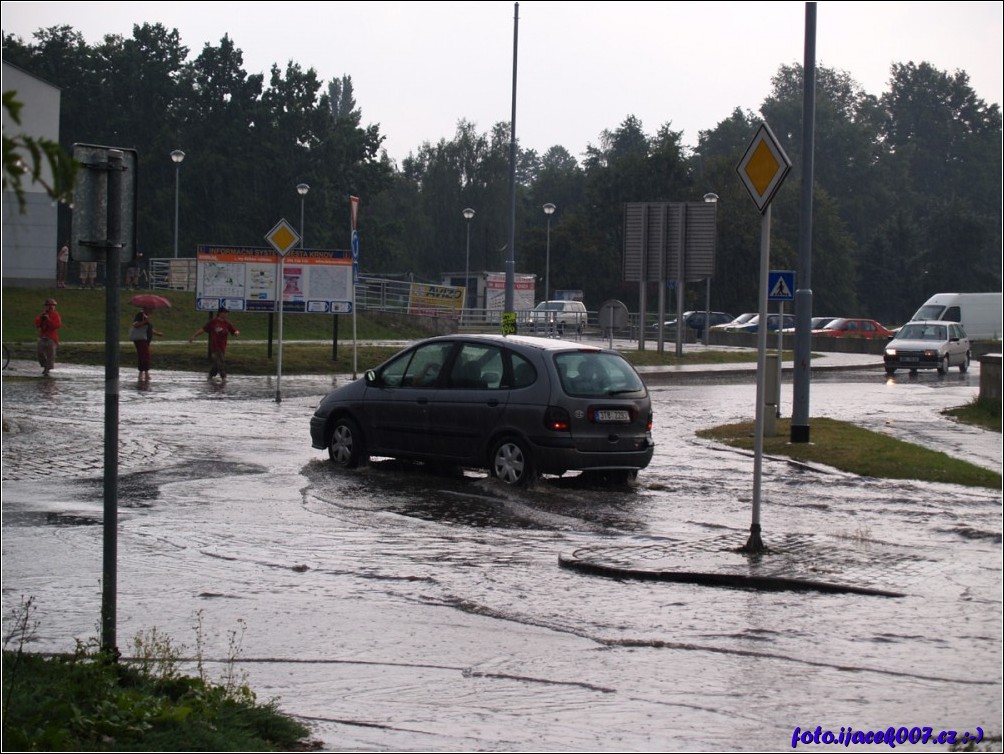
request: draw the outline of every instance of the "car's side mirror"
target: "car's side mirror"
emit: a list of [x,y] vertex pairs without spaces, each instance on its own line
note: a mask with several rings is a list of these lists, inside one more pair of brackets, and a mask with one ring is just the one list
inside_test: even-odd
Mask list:
[[377,380],[376,374],[374,370],[368,370],[365,374],[365,381],[368,386],[373,386],[376,384]]

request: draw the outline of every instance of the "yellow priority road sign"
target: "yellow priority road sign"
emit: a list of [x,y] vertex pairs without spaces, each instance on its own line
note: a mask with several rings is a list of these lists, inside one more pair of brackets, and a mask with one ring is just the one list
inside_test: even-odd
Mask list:
[[766,123],[762,123],[737,167],[737,171],[741,180],[762,214],[784,180],[791,168],[791,162]]
[[283,257],[299,243],[301,239],[300,235],[293,229],[285,219],[282,219],[269,231],[266,237],[271,246]]

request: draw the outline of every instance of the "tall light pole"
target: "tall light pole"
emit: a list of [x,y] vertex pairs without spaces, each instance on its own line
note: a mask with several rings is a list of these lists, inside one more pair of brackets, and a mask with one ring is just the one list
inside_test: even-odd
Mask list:
[[180,150],[174,150],[169,154],[176,167],[175,207],[174,240],[174,258],[178,258],[178,237],[179,215],[179,194],[180,172],[180,165],[185,157],[185,152]]
[[547,218],[547,240],[546,251],[545,274],[545,292],[544,301],[549,300],[549,256],[550,234],[550,217],[556,211],[556,206],[552,203],[544,203],[543,210]]
[[[706,305],[704,329],[703,333],[705,346],[709,345],[710,329],[711,325],[710,318],[710,304],[711,276],[706,279]],[[714,193],[706,193],[703,197],[704,202],[709,203],[717,203],[719,199],[718,195]]]
[[301,237],[300,242],[300,248],[304,248],[304,205],[305,197],[309,190],[309,185],[305,183],[301,183],[296,186],[296,189],[301,198],[301,211],[300,234]]
[[465,275],[465,294],[461,317],[462,321],[468,307],[469,271],[470,237],[470,220],[475,216],[475,211],[471,208],[465,208],[462,212],[463,216],[467,222],[466,239],[467,237],[466,250]]

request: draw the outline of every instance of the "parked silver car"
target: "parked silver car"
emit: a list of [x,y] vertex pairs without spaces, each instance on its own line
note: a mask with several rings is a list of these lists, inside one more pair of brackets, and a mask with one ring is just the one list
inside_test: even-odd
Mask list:
[[374,455],[489,469],[491,475],[510,485],[527,485],[540,474],[561,474],[571,470],[592,471],[616,482],[631,483],[653,456],[651,399],[644,383],[633,367],[617,352],[560,340],[525,336],[459,335],[432,337],[411,346],[356,381],[331,391],[320,403],[309,424],[313,448],[326,449],[334,464],[352,469]]
[[937,369],[940,374],[946,374],[952,366],[958,366],[960,372],[967,372],[971,359],[970,342],[962,325],[956,322],[942,321],[911,321],[901,327],[894,338],[887,344],[884,354],[885,371],[893,375],[898,368],[907,368],[913,373],[920,369]]

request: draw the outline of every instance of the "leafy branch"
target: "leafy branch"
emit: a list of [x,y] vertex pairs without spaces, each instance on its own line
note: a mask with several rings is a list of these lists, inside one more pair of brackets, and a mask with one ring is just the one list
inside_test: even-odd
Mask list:
[[[72,203],[75,178],[79,165],[58,143],[49,139],[21,134],[11,137],[4,131],[3,136],[3,190],[11,189],[15,192],[22,215],[26,210],[24,177],[30,174],[32,182],[41,185],[52,200],[67,203]],[[20,127],[20,114],[23,104],[16,99],[16,91],[4,91],[3,96],[3,106],[12,121]],[[47,165],[51,174],[51,181],[42,176]]]

